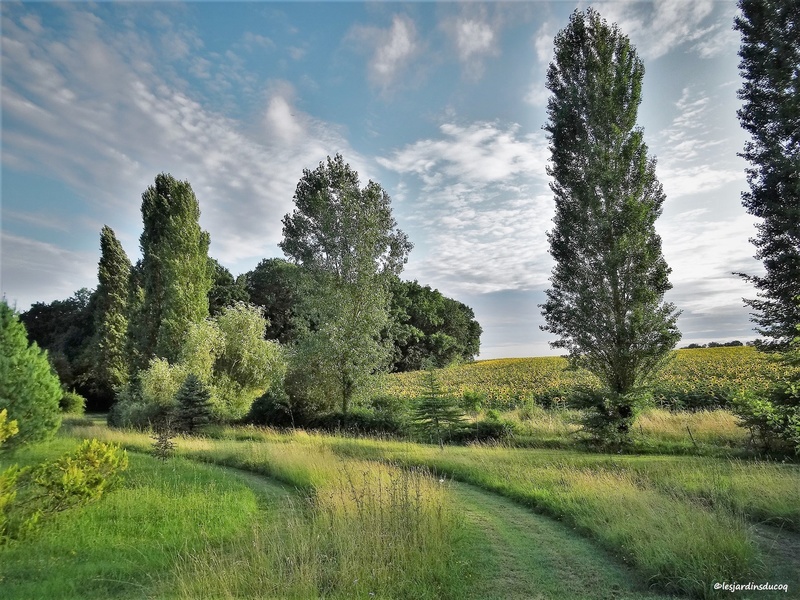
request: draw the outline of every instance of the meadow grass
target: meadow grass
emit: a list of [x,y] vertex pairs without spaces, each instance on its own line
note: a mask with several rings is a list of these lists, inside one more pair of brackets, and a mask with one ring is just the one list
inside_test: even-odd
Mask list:
[[[717,597],[712,587],[715,582],[754,579],[772,574],[756,542],[749,522],[765,522],[796,530],[800,519],[800,469],[797,465],[723,459],[710,457],[610,455],[560,450],[535,450],[497,446],[439,447],[409,443],[323,436],[303,432],[287,433],[252,428],[237,432],[226,430],[215,433],[229,439],[178,439],[178,452],[188,457],[224,464],[273,476],[305,490],[313,490],[315,518],[339,505],[351,507],[341,515],[362,515],[354,522],[344,518],[345,531],[360,531],[356,539],[362,545],[377,525],[365,517],[381,510],[380,505],[359,500],[362,496],[386,497],[388,483],[376,483],[372,473],[376,461],[413,468],[425,467],[505,496],[565,523],[598,543],[635,568],[642,578],[665,590],[700,597]],[[331,585],[323,567],[312,575],[306,565],[298,577],[297,597],[305,597],[302,585],[311,577],[317,590],[346,589],[344,581]],[[146,443],[147,435],[107,430],[108,439],[133,447]],[[701,430],[703,422],[725,431],[730,426],[727,418],[700,414],[690,424]],[[658,414],[652,420],[656,428],[679,430],[672,417]],[[451,589],[444,574],[419,589]],[[457,543],[451,544],[441,574],[457,562]],[[201,564],[180,580],[191,581],[197,573],[218,571]],[[316,532],[314,519],[303,521],[317,537],[331,524]],[[381,555],[376,547],[353,563],[368,559],[371,554]],[[256,531],[254,537],[266,541],[273,538]],[[269,547],[257,554],[271,557]],[[358,512],[359,501],[370,509]],[[348,555],[341,550],[325,556]],[[385,482],[388,475],[380,475],[378,482]],[[368,491],[359,492],[369,480]],[[363,549],[358,543],[351,551]]]
[[[163,577],[168,577],[178,553],[202,553],[236,536],[259,512],[253,491],[234,477],[227,476],[220,468],[180,459],[164,463],[146,456],[131,454],[123,485],[89,506],[70,509],[43,523],[40,530],[0,548],[0,586],[3,598],[71,598],[92,599],[147,597]],[[56,457],[78,445],[78,438],[62,438],[3,457],[3,463],[33,464]]]
[[[347,598],[369,596],[404,598],[463,598],[469,565],[459,559],[458,542],[464,527],[453,508],[448,489],[423,468],[401,469],[379,462],[340,458],[316,436],[299,434],[290,438],[267,432],[270,442],[181,438],[175,439],[177,455],[259,473],[282,481],[301,491],[300,499],[283,506],[281,520],[259,519],[233,542],[201,552],[181,552],[169,586],[185,597],[332,597]],[[89,431],[139,451],[150,443],[148,434],[105,429],[76,427],[72,434],[82,436]]]
[[747,519],[777,522],[796,528],[800,510],[796,501],[800,490],[800,470],[794,465],[740,462],[700,457],[613,456],[562,451],[529,450],[497,447],[438,448],[406,443],[381,443],[349,439],[332,439],[327,442],[343,454],[426,466],[514,499],[576,527],[634,566],[647,578],[665,589],[702,597],[714,597],[713,583],[762,576],[769,573],[751,533]]

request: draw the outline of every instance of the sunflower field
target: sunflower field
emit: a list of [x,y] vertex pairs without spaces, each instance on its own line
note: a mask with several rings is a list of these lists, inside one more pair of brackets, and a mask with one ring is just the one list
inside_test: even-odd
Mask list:
[[[773,356],[759,352],[751,347],[721,347],[676,350],[666,367],[653,378],[651,386],[655,403],[665,408],[682,409],[699,409],[725,407],[733,394],[741,390],[761,390],[789,376],[789,369]],[[532,402],[548,407],[565,404],[571,390],[579,386],[598,387],[600,382],[586,370],[571,368],[564,357],[538,357],[485,360],[437,370],[436,374],[442,389],[451,395],[460,397],[466,392],[478,392],[487,398],[487,408],[506,410],[521,407]],[[423,388],[423,371],[390,374],[386,379],[385,394],[409,399],[418,396]]]

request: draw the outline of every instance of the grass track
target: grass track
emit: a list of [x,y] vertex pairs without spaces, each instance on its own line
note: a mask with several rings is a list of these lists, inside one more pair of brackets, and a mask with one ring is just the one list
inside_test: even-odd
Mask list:
[[573,533],[562,524],[526,509],[513,501],[464,483],[453,483],[451,488],[464,517],[469,525],[470,533],[465,545],[470,545],[474,560],[480,562],[483,572],[492,575],[475,581],[471,596],[476,599],[539,600],[566,598],[577,600],[622,600],[627,599],[648,600],[663,599],[668,597],[649,592],[644,585],[635,585],[639,579],[631,569],[619,565],[618,560],[585,538]]

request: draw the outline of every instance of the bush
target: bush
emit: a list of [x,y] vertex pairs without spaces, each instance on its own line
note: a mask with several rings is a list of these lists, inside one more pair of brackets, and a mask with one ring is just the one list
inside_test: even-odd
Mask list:
[[453,442],[457,443],[482,442],[499,442],[514,436],[516,432],[516,427],[513,422],[502,419],[484,419],[459,429],[454,432],[450,439]]
[[574,391],[569,401],[571,406],[583,410],[584,414],[581,421],[586,441],[591,445],[608,449],[620,449],[628,447],[632,441],[630,437],[633,423],[641,409],[651,401],[649,396],[643,393],[633,393],[622,395],[608,390],[596,389],[581,389]]
[[60,409],[62,413],[77,415],[83,415],[85,411],[86,399],[82,396],[74,391],[65,391],[62,396],[59,402]]
[[800,382],[788,382],[777,386],[770,393],[761,395],[751,392],[742,392],[733,399],[733,411],[739,417],[741,425],[750,431],[752,440],[757,442],[764,451],[793,451],[800,455]]
[[295,406],[283,387],[275,385],[253,402],[249,412],[244,421],[249,424],[279,427],[293,427],[305,424],[308,416],[302,409]]
[[59,403],[62,393],[61,385],[57,377],[52,371],[45,352],[34,343],[29,345],[25,328],[15,311],[10,308],[4,300],[0,300],[0,410],[7,410],[8,418],[17,421],[19,433],[7,442],[10,446],[16,446],[46,439],[54,435],[61,422]]
[[333,412],[315,416],[310,422],[310,426],[330,432],[343,432],[360,435],[401,435],[407,432],[408,427],[407,422],[398,415],[393,415],[387,412],[377,412],[363,408],[356,408],[346,413]]
[[41,520],[63,510],[98,500],[103,494],[118,485],[121,479],[121,472],[128,467],[128,455],[116,445],[103,443],[96,440],[85,440],[74,452],[67,454],[52,462],[45,463],[33,469],[18,469],[14,467],[0,474],[0,542],[22,537],[39,526]]

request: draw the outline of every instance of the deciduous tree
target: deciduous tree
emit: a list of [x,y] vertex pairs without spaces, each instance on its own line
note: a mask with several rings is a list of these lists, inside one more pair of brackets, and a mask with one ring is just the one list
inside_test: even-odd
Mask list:
[[388,345],[381,341],[380,335],[388,320],[389,276],[400,274],[412,246],[405,233],[398,229],[392,214],[389,195],[376,183],[371,181],[361,189],[357,173],[337,154],[311,171],[305,170],[294,194],[295,210],[283,218],[283,239],[280,245],[286,255],[311,272],[316,279],[316,289],[306,296],[307,308],[305,312],[318,327],[306,329],[300,344],[327,354],[318,361],[327,368],[322,374],[334,388],[343,412],[347,412],[353,398],[371,374],[386,368],[389,355]]
[[105,398],[107,406],[111,404],[115,389],[127,382],[129,367],[125,349],[128,325],[128,303],[130,292],[131,264],[120,243],[110,227],[104,226],[101,232],[101,256],[98,268],[98,283],[95,316],[95,337],[93,345],[93,371],[95,387],[99,395]]
[[140,238],[142,255],[143,299],[141,315],[136,328],[139,332],[139,360],[146,364],[156,355],[174,363],[178,358],[183,340],[190,324],[202,321],[209,313],[208,293],[212,286],[211,271],[208,256],[209,234],[201,230],[199,223],[200,211],[198,202],[188,181],[178,181],[170,175],[162,173],[156,177],[154,185],[147,188],[142,197],[143,232]]

